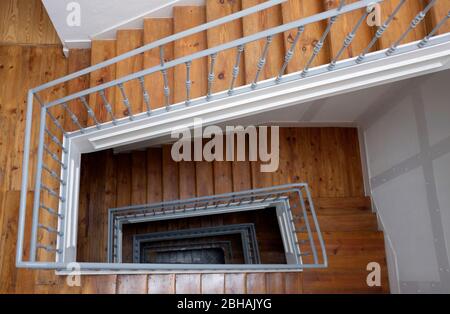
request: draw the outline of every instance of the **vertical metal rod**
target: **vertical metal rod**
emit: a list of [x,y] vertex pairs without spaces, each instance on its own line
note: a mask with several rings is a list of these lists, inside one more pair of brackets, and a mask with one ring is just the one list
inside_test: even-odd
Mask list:
[[307,231],[311,248],[314,260],[314,263],[317,264],[318,262],[317,252],[315,247],[315,243],[311,229],[309,222],[308,216],[306,210],[305,204],[302,192],[300,189],[298,192],[300,200],[302,211],[303,213],[305,226]]
[[401,0],[392,13],[383,24],[383,25],[380,26],[376,32],[375,36],[374,36],[369,44],[364,50],[358,57],[355,61],[358,64],[364,61],[365,57],[365,56],[375,44],[380,37],[381,37],[395,17],[396,15],[399,11],[406,1],[407,0]]
[[296,46],[300,38],[300,37],[304,31],[304,26],[301,26],[297,28],[297,32],[295,37],[292,43],[285,56],[283,65],[282,66],[276,79],[275,80],[276,83],[280,83],[281,79],[284,74],[288,64],[291,60],[293,56],[295,50],[295,46]]
[[[170,102],[169,98],[170,94],[170,92],[167,74],[167,69],[162,69],[161,72],[163,76],[164,86],[163,92],[165,97],[165,102],[166,110],[169,110]],[[161,67],[164,67],[165,63],[164,56],[164,47],[162,46],[160,46],[160,63]]]
[[349,47],[353,40],[355,36],[357,31],[362,24],[365,20],[370,12],[368,7],[365,12],[357,22],[357,23],[350,33],[349,32],[344,41],[343,45],[336,55],[332,60],[329,65],[328,68],[329,72],[335,68],[337,62],[344,51]]
[[58,127],[56,128],[59,128],[63,134],[64,136],[66,133],[64,129],[56,118],[51,114],[49,110],[48,109],[47,113],[51,119],[53,123]]
[[244,50],[244,45],[241,45],[237,47],[237,52],[234,66],[232,72],[232,79],[230,85],[230,87],[227,94],[231,96],[233,92],[235,83],[237,78],[239,74],[239,66],[242,53]]
[[408,28],[400,37],[397,41],[395,41],[385,53],[388,56],[392,55],[397,49],[397,48],[400,44],[412,30],[416,28],[419,23],[423,20],[428,12],[433,6],[436,2],[436,0],[431,0],[423,10],[419,12],[411,22]]
[[191,82],[190,71],[192,62],[190,61],[185,63],[186,67],[186,99],[185,103],[187,107],[190,103],[190,96]]
[[79,98],[87,111],[88,115],[92,118],[95,124],[97,129],[100,129],[101,127],[96,117],[94,112],[89,105],[85,97],[86,96],[83,96]]
[[34,199],[32,221],[31,237],[30,250],[30,261],[35,263],[36,259],[36,251],[38,227],[40,199],[42,168],[44,148],[44,134],[46,126],[46,115],[48,112],[46,108],[42,106],[41,110],[40,121],[39,142],[37,156],[37,165],[35,183]]
[[67,152],[67,150],[55,135],[53,135],[46,127],[45,131],[53,142],[59,146],[66,154]]
[[64,103],[62,105],[67,113],[68,113],[73,123],[78,126],[79,129],[81,133],[83,133],[85,132],[84,129],[79,122],[78,118],[77,117],[70,109],[67,105],[68,104]]
[[214,68],[217,56],[217,53],[215,53],[210,56],[211,59],[210,64],[210,72],[209,72],[207,80],[208,80],[208,84],[206,100],[209,101],[211,98],[212,89],[212,85],[214,80]]
[[333,25],[336,21],[339,15],[339,12],[342,8],[345,2],[344,0],[341,0],[338,8],[337,9],[337,15],[331,17],[328,22],[327,27],[319,40],[315,46],[313,50],[313,52],[310,58],[307,62],[303,70],[300,75],[304,78],[308,73],[309,69],[317,55],[319,54],[329,33],[330,32]]
[[436,32],[445,24],[448,19],[450,19],[450,10],[445,17],[434,27],[432,31],[419,42],[418,45],[419,48],[423,48],[429,41],[431,37],[433,37]]
[[139,80],[141,88],[143,95],[144,102],[146,106],[147,111],[147,115],[150,116],[151,114],[150,97],[145,87],[145,78],[143,77],[139,77]]
[[101,97],[105,108],[108,113],[111,117],[112,121],[114,125],[118,125],[117,124],[116,118],[112,110],[112,106],[111,105],[108,101],[106,97],[105,92],[104,90],[100,90],[99,93]]
[[28,190],[28,172],[30,148],[31,134],[31,130],[33,115],[33,93],[30,91],[28,91],[27,102],[26,123],[25,127],[24,148],[24,155],[22,163],[22,176],[21,189],[20,202],[18,224],[18,233],[16,249],[16,264],[23,262],[23,249],[24,235],[26,219],[26,205]]
[[257,69],[254,80],[253,81],[251,85],[251,88],[254,89],[257,87],[257,83],[259,78],[260,73],[266,62],[266,59],[269,47],[272,41],[273,37],[272,35],[271,35],[266,38],[266,42],[264,48],[263,47],[263,52],[261,56],[257,65]]
[[119,89],[121,93],[123,99],[123,103],[124,105],[127,109],[129,117],[130,120],[134,120],[134,117],[131,108],[129,100],[124,89],[124,87],[122,83],[121,83],[119,84],[118,85]]

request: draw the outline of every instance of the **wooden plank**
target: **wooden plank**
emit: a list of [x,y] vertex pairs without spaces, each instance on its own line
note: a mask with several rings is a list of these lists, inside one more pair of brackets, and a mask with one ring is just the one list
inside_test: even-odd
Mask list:
[[174,200],[179,198],[179,176],[178,163],[174,162],[171,156],[171,146],[165,145],[162,150],[162,167],[163,189],[163,200],[165,201]]
[[[320,21],[307,26],[294,50],[294,54],[287,68],[287,73],[301,71],[311,56],[314,48],[316,44],[320,39],[326,27],[326,21]],[[296,0],[290,0],[287,2],[282,4],[282,15],[283,23],[288,23],[301,18],[311,16],[320,13],[324,11],[324,7],[322,1]],[[315,66],[328,63],[330,59],[329,49],[328,45],[324,45],[324,46],[319,54],[315,59],[312,66]],[[298,31],[294,29],[284,33],[284,43],[286,50],[289,49]]]
[[[273,172],[262,172],[260,167],[264,164],[268,164],[266,162],[262,162],[259,158],[259,153],[258,155],[258,161],[254,161],[250,162],[251,166],[252,187],[255,188],[269,187],[273,185]],[[267,146],[270,150],[271,140],[271,134],[270,127],[267,132]],[[258,145],[261,145],[261,143],[258,138]]]
[[154,275],[149,275],[148,278],[148,293],[153,294],[173,294],[175,291],[175,275],[173,274],[162,274],[160,275],[156,274]]
[[133,151],[131,154],[131,178],[132,176],[131,200],[133,205],[145,204],[147,200],[147,163],[146,165],[147,157],[147,153],[144,151]]
[[[427,33],[431,32],[431,31],[446,15],[450,9],[450,2],[446,0],[437,0],[436,2],[429,12],[426,17],[427,27]],[[442,34],[450,32],[450,22],[449,20],[440,28],[436,34]],[[428,2],[432,0],[427,0]]]
[[[173,34],[173,20],[169,18],[153,18],[144,20],[144,44],[149,43]],[[159,72],[150,75],[145,78],[145,86],[150,96],[150,100],[152,109],[163,107],[165,103],[163,91],[164,85],[163,75]],[[159,49],[153,49],[144,53],[144,68],[148,68],[160,64],[160,53]],[[172,60],[174,55],[173,43],[170,43],[164,46],[164,51],[165,61]],[[174,73],[173,69],[169,69],[167,72],[169,87],[171,93],[169,97],[171,104],[173,101],[173,89]]]
[[201,284],[201,293],[204,294],[223,294],[225,285],[225,279],[224,281],[225,275],[223,274],[202,274],[201,279],[202,283]]
[[61,43],[55,30],[41,1],[37,0],[5,0],[0,2],[0,44],[20,44],[43,45],[60,45]]
[[225,274],[225,293],[230,294],[242,294],[246,293],[246,274],[244,273],[229,273]]
[[[213,161],[214,185],[214,190],[216,194],[220,194],[232,192],[233,190],[232,166],[232,161],[226,161],[226,149],[224,149],[223,161]],[[225,137],[224,142],[225,144]]]
[[301,271],[296,273],[286,273],[284,274],[285,280],[285,293],[288,294],[300,294],[303,292],[302,287],[302,275]]
[[[116,46],[117,44],[115,40],[93,40],[91,46],[91,63],[94,65],[112,58],[116,56]],[[93,72],[90,75],[90,88],[113,80],[116,78],[116,65],[112,65]],[[103,122],[111,121],[111,117],[106,110],[104,101],[98,93],[89,95],[89,103],[98,121]],[[116,103],[116,92],[114,87],[105,91],[105,95],[108,102],[112,107],[113,112],[116,113],[114,104]],[[89,125],[93,125],[92,119],[89,119]],[[124,107],[119,107],[121,112]],[[122,98],[117,98],[120,102]]]
[[[397,41],[404,32],[409,26],[414,17],[422,10],[423,6],[422,0],[409,0],[405,2],[395,18],[384,33],[382,37],[378,40],[378,49],[382,49],[389,48],[393,43]],[[416,28],[411,31],[401,43],[402,44],[422,39],[426,34],[426,25],[422,21]],[[393,0],[389,1],[385,1],[381,3],[382,21],[385,21],[393,11],[400,1],[401,0]]]
[[148,148],[147,151],[147,203],[154,203],[162,201],[162,189],[163,185],[162,174],[162,152],[161,148]]
[[[229,89],[232,77],[232,73],[236,58],[236,48],[218,53],[214,70],[215,70],[215,76],[212,91],[213,93]],[[242,37],[243,33],[241,20],[236,20],[208,30],[207,33],[207,43],[208,49],[219,45]],[[206,5],[206,18],[208,22],[222,17],[228,15],[232,14],[241,10],[241,1],[227,1],[207,0]],[[245,83],[244,74],[244,58],[242,55],[239,66],[241,70],[235,82],[235,86],[240,86]]]
[[196,196],[196,186],[193,181],[196,177],[196,163],[192,161],[182,161],[178,162],[179,170],[179,189],[180,199],[192,198]]
[[[280,5],[278,5],[266,10],[247,16],[243,18],[243,32],[244,36],[250,35],[282,24],[283,23]],[[273,37],[271,45],[266,59],[266,63],[259,78],[261,80],[273,77],[277,75],[282,65],[284,58],[285,51],[284,53],[283,35],[280,34]],[[260,40],[249,44],[245,48],[245,75],[246,83],[250,83],[255,79],[256,67],[265,45],[265,40]],[[263,2],[262,0],[242,0],[242,8],[245,9]]]
[[[117,38],[116,45],[117,56],[119,55],[142,46],[143,42],[143,30],[137,29],[133,30],[118,30],[116,37]],[[129,101],[132,113],[135,114],[139,113],[143,111],[143,104],[142,91],[138,80],[133,80],[124,84],[125,93]],[[116,78],[120,78],[129,74],[139,71],[143,69],[143,58],[142,53],[133,57],[121,61],[116,64]],[[117,117],[121,117],[130,115],[128,111],[122,102],[123,98],[119,89],[120,88],[116,88],[115,109],[115,113]]]
[[265,294],[266,292],[266,274],[264,273],[249,273],[247,274],[246,283],[246,290],[248,294]]
[[176,274],[175,279],[175,293],[178,294],[197,294],[201,293],[201,275],[199,274]]
[[[71,49],[69,53],[68,64],[68,73],[73,73],[88,67],[91,65],[91,49]],[[69,95],[83,90],[90,87],[90,75],[85,75],[73,80],[70,80],[67,84],[67,92]],[[87,124],[87,112],[80,100],[75,101],[68,102],[68,106],[73,113],[77,116],[81,125],[84,126]],[[69,131],[80,129],[77,125],[76,126],[67,114],[65,117],[65,122],[64,127]]]
[[[362,9],[339,16],[332,28],[327,38],[330,50],[331,58],[334,58],[343,45],[347,34],[351,32],[360,19],[365,13],[366,8],[362,8]],[[340,59],[352,58],[358,56],[368,45],[372,39],[376,30],[376,26],[371,27],[364,21],[363,21],[353,41],[349,47],[345,49]],[[339,1],[331,1],[323,0],[325,10],[330,10],[339,7]],[[348,4],[358,1],[358,0],[345,1]],[[374,51],[376,47],[374,47],[369,51]]]
[[147,286],[147,275],[117,275],[117,294],[147,294],[148,289]]
[[81,293],[86,294],[116,294],[116,287],[117,275],[96,275],[94,276],[83,276],[82,281],[82,289]]
[[117,189],[116,193],[117,197],[117,207],[125,206],[129,206],[131,203],[131,187],[132,183],[131,172],[131,154],[117,154],[115,160],[116,160],[117,178]]
[[[105,191],[103,211],[101,215],[101,222],[102,234],[101,238],[97,240],[100,245],[100,257],[102,261],[107,261],[108,241],[108,219],[109,209],[117,207],[117,197],[116,193],[117,189],[117,173],[115,165],[113,150],[106,151],[105,170],[105,176],[104,191]],[[104,279],[112,282],[114,278],[110,277],[109,279]]]
[[[173,11],[174,29],[174,34],[206,22],[205,7],[183,6],[180,7],[174,7]],[[189,55],[207,48],[206,32],[201,32],[184,38],[174,42],[174,57],[177,58],[184,56]],[[206,94],[207,84],[207,71],[208,67],[206,58],[202,58],[193,61],[191,67],[191,79],[192,83],[191,90],[191,98],[199,97]],[[186,69],[185,65],[180,65],[175,67],[174,76],[176,78],[174,82],[174,102],[177,103],[185,100],[186,96]]]
[[266,287],[267,293],[272,294],[284,294],[285,292],[285,273],[267,273],[266,276]]

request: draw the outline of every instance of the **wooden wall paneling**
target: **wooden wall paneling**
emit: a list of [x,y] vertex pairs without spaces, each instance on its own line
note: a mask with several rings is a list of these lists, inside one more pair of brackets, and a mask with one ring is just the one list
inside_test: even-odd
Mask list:
[[[174,29],[174,34],[206,22],[205,7],[182,6],[180,7],[174,7],[173,13]],[[191,99],[205,95],[207,88],[207,76],[208,62],[207,58],[202,58],[193,61],[190,70],[192,84],[190,93]],[[206,32],[201,32],[175,41],[174,46],[174,57],[177,58],[189,55],[207,48]],[[175,67],[174,76],[176,78],[174,82],[174,104],[186,100],[186,67],[184,64]]]
[[267,293],[272,294],[284,294],[285,292],[285,273],[267,273],[266,276],[266,287]]
[[175,277],[175,293],[178,294],[197,294],[201,293],[201,275],[199,274],[176,274]]
[[133,151],[131,154],[131,176],[132,180],[131,197],[131,204],[136,205],[141,205],[146,204],[147,198],[147,155],[146,151]]
[[[153,18],[144,20],[144,44],[150,43],[173,34],[173,19],[169,18]],[[163,90],[164,86],[163,76],[160,71],[145,77],[145,85],[150,97],[151,108],[154,109],[162,107],[165,105]],[[160,53],[159,48],[155,48],[144,53],[144,69],[160,64]],[[169,61],[173,59],[174,55],[174,43],[170,43],[164,46],[164,51],[165,61]],[[169,98],[171,104],[173,101],[173,93],[174,71],[172,67],[167,72],[170,93]]]
[[[262,172],[260,167],[264,164],[268,164],[268,162],[262,162],[259,157],[260,157],[258,152],[258,160],[250,162],[251,166],[252,188],[258,188],[269,187],[273,185],[273,172]],[[267,142],[266,147],[270,150],[272,138],[271,137],[271,128],[268,128],[267,133]],[[261,145],[259,134],[260,134],[258,130],[258,145]]]
[[83,276],[82,280],[81,293],[86,294],[116,294],[116,287],[117,275],[91,275],[89,276]]
[[[131,50],[141,47],[143,43],[143,29],[134,29],[132,30],[118,30],[116,37],[116,47],[117,55],[120,55]],[[131,110],[134,115],[143,111],[143,100],[141,88],[137,79],[124,83],[124,89],[130,104]],[[140,54],[133,57],[121,61],[116,64],[116,78],[120,78],[129,74],[139,71],[143,69],[143,55]],[[129,113],[123,102],[123,98],[119,88],[116,88],[115,105],[115,113],[117,117],[129,116]]]
[[2,21],[0,25],[0,44],[18,44],[41,45],[61,45],[60,40],[52,24],[42,3],[38,0],[4,0],[0,2],[0,21]]
[[148,276],[148,293],[155,294],[171,294],[175,293],[175,274],[153,274]]
[[[234,49],[229,49],[218,54],[214,68],[215,76],[212,88],[213,93],[229,89],[231,82],[233,68],[235,64],[237,51]],[[236,20],[208,30],[207,33],[207,43],[208,49],[219,45],[242,37],[243,33],[242,26],[242,19]],[[241,1],[228,1],[208,0],[206,3],[206,18],[208,22],[232,14],[241,10]],[[240,86],[245,83],[244,74],[244,54],[242,54],[239,65],[240,71],[238,76],[235,82],[235,86]],[[208,63],[208,72],[210,69]]]
[[[362,9],[344,14],[339,16],[333,26],[327,38],[327,44],[329,45],[330,57],[334,58],[343,45],[346,37],[354,28],[360,19],[365,13],[366,8],[362,8]],[[349,47],[345,49],[340,59],[345,59],[358,56],[368,45],[372,39],[375,33],[377,28],[376,26],[370,27],[365,20],[363,21],[353,41]],[[323,0],[324,10],[329,10],[339,7],[339,0],[330,1],[328,0]],[[357,1],[358,0],[346,1],[346,5]],[[374,46],[370,51],[377,50]]]
[[163,200],[166,201],[174,200],[179,198],[179,172],[178,167],[179,167],[178,163],[174,162],[171,156],[171,146],[165,144],[162,149],[162,167],[163,189]]
[[201,293],[204,294],[222,294],[224,293],[225,281],[225,274],[221,274],[217,273],[218,274],[202,274],[201,277]]
[[[416,15],[423,9],[423,0],[407,0],[405,3],[397,14],[395,19],[391,23],[383,35],[378,41],[378,49],[382,49],[389,48],[402,35]],[[426,23],[422,22],[408,34],[401,44],[403,44],[422,39],[426,34]],[[381,2],[382,20],[384,22],[393,11],[400,1],[401,0],[391,0]]]
[[[280,5],[277,5],[269,9],[247,16],[243,18],[243,34],[246,36],[280,25],[283,23]],[[283,34],[278,34],[272,38],[272,42],[270,46],[265,65],[261,72],[259,80],[267,79],[276,76],[281,68],[284,58]],[[256,67],[263,50],[265,44],[265,40],[260,40],[246,45],[244,52],[245,60],[245,75],[246,83],[250,83],[254,80],[257,67]],[[242,8],[245,9],[263,2],[262,0],[242,0]]]
[[147,275],[118,275],[117,277],[116,292],[120,294],[147,294],[148,290],[147,283]]
[[225,276],[225,293],[228,294],[245,294],[246,292],[246,274],[244,273],[226,273]]
[[[68,73],[73,73],[88,67],[91,65],[91,49],[71,49],[69,53],[68,64]],[[82,90],[90,87],[90,75],[84,75],[68,82],[67,83],[67,91],[68,95],[73,94]],[[87,125],[88,116],[86,110],[84,106],[79,99],[75,101],[72,101],[67,104],[70,109],[77,117],[80,123],[83,127]],[[64,127],[69,131],[77,130],[80,128],[75,124],[74,124],[69,115],[65,115],[65,120]]]
[[246,277],[246,292],[249,294],[262,294],[266,293],[266,274],[264,273],[248,273]]
[[[295,48],[293,56],[287,68],[287,73],[297,72],[302,70],[311,56],[315,45],[320,39],[326,27],[326,21],[320,21],[306,26],[304,32],[301,36]],[[324,11],[324,7],[322,1],[294,0],[290,0],[281,5],[282,9],[282,13],[283,23],[288,23],[299,19],[305,17],[311,16],[320,13]],[[330,59],[329,49],[328,45],[324,45],[324,46],[312,65],[315,66],[328,63]],[[296,36],[297,29],[293,29],[284,33],[284,44],[286,51],[289,49]]]
[[[90,175],[91,169],[95,164],[92,160],[96,156],[92,154],[84,154],[81,159],[80,182],[79,205],[78,223],[77,238],[77,259],[84,262],[89,260],[89,229],[90,225],[89,216],[89,210],[90,188],[91,184],[90,179]],[[116,191],[113,192],[116,194]]]
[[[116,56],[116,47],[117,43],[116,40],[93,40],[91,46],[91,66],[112,58]],[[113,80],[116,78],[116,65],[112,65],[93,72],[90,75],[90,88]],[[106,110],[104,101],[99,93],[89,95],[89,104],[93,111],[98,121],[101,122],[111,121],[111,117]],[[109,104],[110,104],[115,115],[123,111],[122,103],[120,102],[122,98],[116,98],[116,88],[110,88],[104,91],[105,96]],[[92,118],[88,118],[88,125],[94,125]],[[117,112],[115,108],[120,108]]]

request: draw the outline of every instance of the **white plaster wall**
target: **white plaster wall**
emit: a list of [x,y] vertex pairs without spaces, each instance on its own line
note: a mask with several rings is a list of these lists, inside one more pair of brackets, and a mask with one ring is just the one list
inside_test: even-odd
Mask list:
[[[114,39],[116,30],[128,28],[142,28],[143,18],[148,17],[171,17],[173,5],[204,5],[205,0],[100,0],[42,0],[52,22],[62,42],[69,48],[84,48],[89,46],[91,39],[95,38],[102,39]],[[81,25],[70,27],[67,23],[67,17],[69,13],[66,8],[70,2],[76,2],[80,4],[81,10]]]
[[[365,143],[372,196],[385,232],[392,245],[393,252],[389,252],[391,248],[387,247],[390,277],[398,275],[398,285],[400,292],[450,292],[448,269],[450,250],[450,93],[448,82],[450,78],[450,71],[445,71],[419,78],[413,79],[398,92],[390,101],[382,100],[371,108],[374,115],[371,121],[360,121]],[[398,274],[395,274],[395,262],[398,262]],[[444,230],[436,235],[435,230]],[[436,209],[440,216],[436,216]]]

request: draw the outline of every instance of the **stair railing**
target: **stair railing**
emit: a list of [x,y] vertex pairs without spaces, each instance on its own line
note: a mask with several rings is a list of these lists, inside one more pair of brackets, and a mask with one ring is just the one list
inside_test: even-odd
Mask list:
[[[305,78],[420,49],[449,40],[447,35],[435,36],[436,32],[450,19],[450,12],[421,40],[416,43],[399,46],[402,41],[424,18],[434,4],[444,0],[432,0],[411,22],[409,26],[401,36],[391,44],[390,48],[382,52],[368,53],[390,25],[396,15],[407,0],[400,1],[394,11],[379,28],[366,49],[356,58],[341,60],[343,52],[353,41],[364,20],[371,11],[374,4],[390,0],[362,0],[350,3],[341,0],[337,8],[326,11],[278,26],[176,59],[164,61],[164,47],[168,44],[180,39],[267,9],[286,0],[272,0],[164,38],[95,65],[32,89],[28,91],[22,179],[16,262],[21,267],[54,268],[58,265],[64,265],[69,256],[76,256],[76,240],[73,235],[75,214],[66,212],[67,205],[77,203],[77,195],[68,192],[70,186],[79,184],[76,171],[80,160],[70,158],[72,151],[76,149],[68,144],[71,139],[82,134],[94,134],[98,131],[166,114],[178,109],[204,104],[212,101],[240,95],[284,83],[304,80]],[[55,99],[50,98],[66,83],[152,49],[160,49],[160,64],[66,96]],[[356,10],[365,10],[363,16],[359,19],[350,33],[345,38],[341,48],[328,65],[311,68],[312,63],[323,47],[325,41],[337,19]],[[303,69],[296,73],[285,75],[285,71],[294,53],[294,49],[309,25],[323,20],[329,20],[326,28]],[[282,66],[276,77],[260,81],[260,74],[266,63],[266,58],[274,36],[290,30],[297,30],[295,38],[285,55]],[[244,86],[236,87],[236,80],[240,71],[239,66],[243,51],[247,45],[258,40],[265,40],[265,45],[256,67],[256,74],[252,83]],[[227,91],[212,93],[214,82],[214,65],[220,52],[234,48],[236,52],[231,81]],[[207,94],[192,100],[191,93],[191,72],[192,62],[201,58],[210,58],[210,69],[207,79],[208,85]],[[167,74],[168,70],[180,65],[186,66],[186,96],[184,101],[174,104],[170,102],[170,91]],[[162,91],[165,101],[165,108],[152,109],[149,94],[145,87],[145,77],[160,72],[165,83]],[[139,83],[145,107],[145,112],[135,112],[123,84],[134,80]],[[129,116],[120,117],[106,97],[106,93],[116,87],[120,92],[122,105]],[[87,100],[92,95],[99,95],[109,119],[105,122],[100,120]],[[27,209],[32,211],[28,263],[23,260],[25,245],[25,229]],[[52,264],[37,261],[38,249],[54,253],[56,262]],[[38,230],[54,235],[56,239],[46,243],[39,241]],[[34,190],[34,198],[31,208],[27,207],[27,194],[28,190]],[[41,221],[42,210],[54,218],[54,223],[50,225],[50,217],[45,223]],[[65,116],[71,120],[75,128],[70,130],[62,122]],[[83,122],[78,113],[83,110],[93,125]],[[67,103],[76,102],[76,110]],[[67,240],[66,235],[68,230],[72,232]],[[38,106],[34,107],[34,100],[37,100]],[[31,136],[36,129],[37,136]]]

